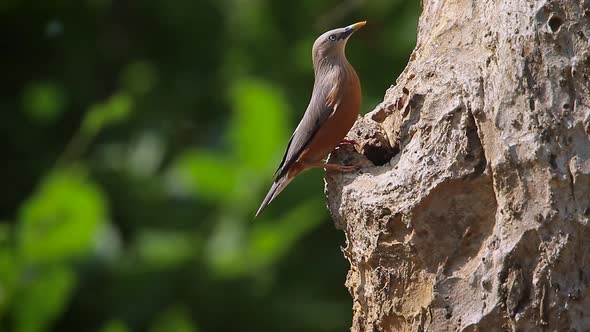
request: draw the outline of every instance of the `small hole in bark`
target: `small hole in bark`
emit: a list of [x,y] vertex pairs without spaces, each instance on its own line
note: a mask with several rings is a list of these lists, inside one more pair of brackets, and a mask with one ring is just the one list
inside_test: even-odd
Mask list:
[[570,107],[571,106],[567,103],[563,105],[564,110],[565,109],[569,109]]
[[364,148],[364,153],[365,157],[369,160],[376,166],[382,166],[388,162],[396,155],[401,151],[398,146],[391,147],[387,146],[365,145]]
[[559,16],[553,15],[549,18],[548,24],[552,32],[557,32],[563,23],[563,21]]

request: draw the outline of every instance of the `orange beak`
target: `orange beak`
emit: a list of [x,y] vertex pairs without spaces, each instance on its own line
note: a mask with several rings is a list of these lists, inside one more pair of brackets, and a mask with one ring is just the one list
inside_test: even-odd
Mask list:
[[366,25],[366,21],[360,21],[362,22],[358,22],[349,26],[351,29],[351,30],[355,31],[361,28]]

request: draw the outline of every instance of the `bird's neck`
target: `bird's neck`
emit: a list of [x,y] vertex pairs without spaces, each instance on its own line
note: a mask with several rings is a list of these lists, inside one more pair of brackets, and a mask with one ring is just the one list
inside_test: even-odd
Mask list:
[[316,77],[320,77],[325,75],[329,73],[335,73],[344,75],[348,76],[351,72],[355,73],[354,69],[350,63],[349,63],[344,54],[338,54],[336,55],[325,56],[314,60],[314,71]]

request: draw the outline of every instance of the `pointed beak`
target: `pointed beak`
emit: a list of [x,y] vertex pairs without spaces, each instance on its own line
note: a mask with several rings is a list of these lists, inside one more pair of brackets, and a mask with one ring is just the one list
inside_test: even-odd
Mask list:
[[366,24],[366,21],[362,21],[348,26],[344,28],[344,32],[340,35],[339,40],[343,40],[347,39],[356,31],[362,27]]
[[353,31],[355,31],[361,28],[365,25],[366,25],[366,21],[362,21],[351,25],[348,27]]

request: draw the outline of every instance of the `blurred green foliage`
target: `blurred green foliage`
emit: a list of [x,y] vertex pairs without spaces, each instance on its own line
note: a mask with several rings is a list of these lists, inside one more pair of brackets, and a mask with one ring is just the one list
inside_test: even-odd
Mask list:
[[350,40],[347,54],[362,79],[365,112],[373,108],[403,68],[414,45],[419,2],[407,0],[335,1],[206,0],[194,1],[121,1],[101,0],[32,2],[21,0],[0,1],[0,39],[3,45],[2,62],[0,141],[2,156],[0,222],[0,331],[31,332],[54,331],[149,332],[238,331],[343,331],[349,328],[352,302],[343,284],[348,266],[340,251],[344,238],[331,222],[324,206],[321,170],[310,171],[296,179],[256,222],[252,220],[290,135],[306,107],[314,80],[310,56],[313,41],[323,31],[365,19],[369,23]]

